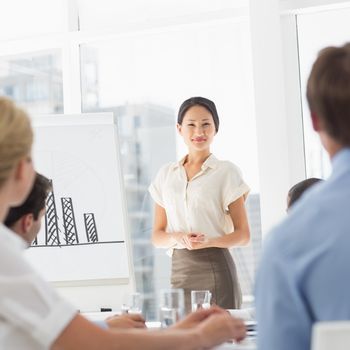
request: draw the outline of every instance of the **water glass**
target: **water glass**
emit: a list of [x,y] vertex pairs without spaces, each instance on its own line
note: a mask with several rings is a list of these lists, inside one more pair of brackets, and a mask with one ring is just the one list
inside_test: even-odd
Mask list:
[[131,296],[130,309],[129,307],[128,313],[131,314],[142,314],[143,298],[141,293],[132,293]]
[[191,298],[192,312],[202,308],[205,309],[209,309],[211,304],[211,292],[208,290],[193,290],[195,291],[191,291]]
[[124,300],[127,299],[122,305],[121,310],[122,314],[128,314],[126,313],[133,314],[142,314],[143,298],[141,293],[133,293],[124,297]]
[[182,318],[184,314],[184,293],[183,289],[165,289],[160,291],[160,318],[162,327],[165,328],[170,326],[174,324]]

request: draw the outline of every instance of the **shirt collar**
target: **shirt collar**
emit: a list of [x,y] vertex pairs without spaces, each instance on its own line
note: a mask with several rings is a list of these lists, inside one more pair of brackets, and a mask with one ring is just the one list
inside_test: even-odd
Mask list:
[[203,170],[207,168],[211,168],[213,169],[217,167],[218,163],[218,159],[212,154],[210,154],[210,155],[203,164],[202,167]]
[[[216,168],[218,163],[218,159],[212,154],[209,155],[209,156],[203,164],[201,168],[204,170],[208,168]],[[184,165],[187,155],[186,155],[179,161],[175,163],[174,164],[172,168],[174,170]]]
[[29,247],[28,246],[27,242],[26,242],[19,236],[4,225],[0,222],[0,239],[4,239],[9,244],[19,250],[24,250]]
[[350,148],[348,147],[342,149],[336,153],[333,157],[331,161],[332,162],[333,172],[337,173],[350,168]]

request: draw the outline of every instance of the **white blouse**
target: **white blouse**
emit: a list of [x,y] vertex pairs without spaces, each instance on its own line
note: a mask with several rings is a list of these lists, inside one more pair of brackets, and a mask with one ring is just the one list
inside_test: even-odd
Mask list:
[[187,232],[185,233],[198,232],[204,233],[209,237],[217,237],[233,232],[233,224],[228,211],[228,206],[237,199],[242,196],[246,197],[250,189],[242,178],[240,169],[235,165],[228,161],[221,161],[211,154],[201,167],[201,171],[194,176],[190,181],[187,181],[186,171],[183,165],[186,157],[179,162],[168,164],[161,168],[156,177],[149,188],[149,192],[156,203],[165,209],[167,217],[167,232]]
[[27,245],[22,239],[0,224],[0,349],[9,349],[14,350],[27,349],[25,350],[49,349],[52,344],[77,313],[76,309],[60,297],[49,284],[42,279],[31,267],[23,256],[23,251]]

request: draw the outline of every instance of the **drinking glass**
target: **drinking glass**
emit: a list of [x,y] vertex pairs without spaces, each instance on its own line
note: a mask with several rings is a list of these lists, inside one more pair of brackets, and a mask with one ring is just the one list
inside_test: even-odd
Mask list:
[[124,297],[124,301],[121,307],[121,310],[122,314],[128,314],[126,313],[133,314],[142,314],[143,298],[141,293],[131,293],[133,294],[125,295]]
[[129,314],[142,314],[143,298],[141,293],[132,293],[130,297],[131,298],[130,307],[128,311]]
[[182,318],[184,314],[184,293],[183,289],[163,289],[160,293],[160,318],[162,327],[165,328],[170,326],[174,324]]
[[209,309],[211,304],[211,292],[208,290],[193,290],[195,291],[191,291],[191,298],[192,312],[197,310],[201,308],[205,309]]

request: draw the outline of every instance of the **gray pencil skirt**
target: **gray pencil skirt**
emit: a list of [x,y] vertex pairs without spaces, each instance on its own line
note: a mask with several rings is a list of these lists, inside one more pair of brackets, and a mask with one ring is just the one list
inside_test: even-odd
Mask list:
[[198,250],[174,249],[172,260],[172,266],[171,283],[173,288],[180,288],[184,289],[185,295],[185,305],[186,313],[191,312],[191,290],[209,290],[212,294],[212,302],[221,307],[226,309],[241,308],[242,298],[235,265],[231,255],[228,249],[216,248],[207,248]]

